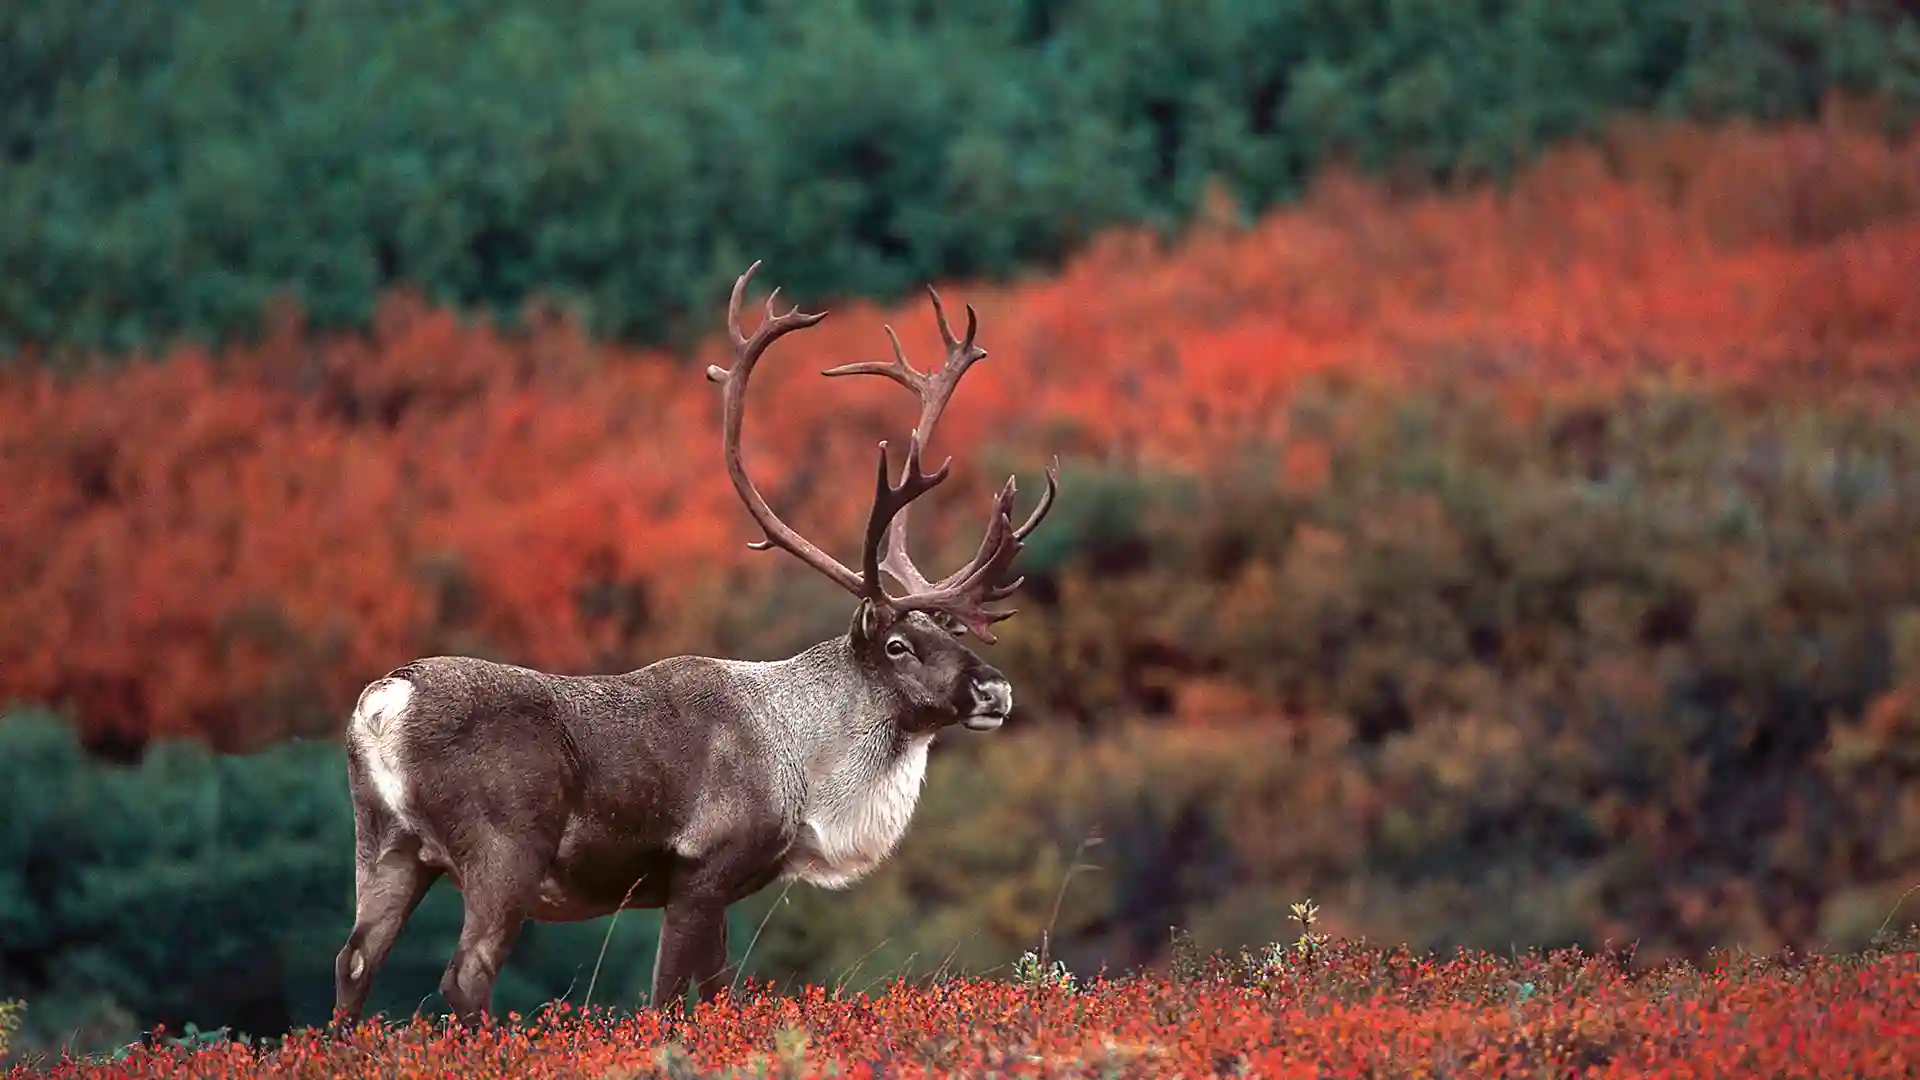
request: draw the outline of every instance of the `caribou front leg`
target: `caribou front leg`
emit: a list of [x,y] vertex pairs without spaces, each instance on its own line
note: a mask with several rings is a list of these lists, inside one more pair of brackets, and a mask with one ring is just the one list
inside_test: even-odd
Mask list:
[[727,906],[762,888],[775,876],[789,842],[784,835],[769,832],[747,840],[734,841],[694,859],[683,859],[675,870],[661,929],[651,997],[655,1009],[684,1003],[689,985],[695,990],[696,1001],[707,1001],[721,989],[728,966]]
[[704,898],[676,899],[667,905],[661,930],[653,980],[652,999],[655,1009],[684,1004],[689,986],[694,986],[697,1001],[705,1001],[717,992],[726,966],[728,947],[725,904],[719,900]]

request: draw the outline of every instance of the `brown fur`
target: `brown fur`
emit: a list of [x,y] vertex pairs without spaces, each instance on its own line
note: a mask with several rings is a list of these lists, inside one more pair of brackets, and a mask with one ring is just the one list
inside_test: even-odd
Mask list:
[[[457,1018],[474,1023],[490,1006],[491,988],[526,919],[576,922],[628,907],[665,909],[651,996],[658,1007],[717,990],[727,966],[726,907],[784,877],[842,889],[888,857],[908,826],[934,736],[952,724],[992,731],[1013,708],[1009,681],[960,640],[968,630],[991,642],[991,625],[1013,613],[985,608],[1018,586],[998,582],[1054,498],[1056,471],[1049,468],[1047,493],[1024,526],[1011,525],[1012,482],[1000,493],[982,550],[968,566],[936,585],[920,574],[905,553],[904,507],[947,475],[919,472],[919,454],[962,371],[986,353],[973,344],[973,314],[964,340],[956,340],[939,316],[950,359],[943,371],[923,377],[900,359],[882,371],[854,364],[836,373],[883,373],[922,395],[923,409],[900,484],[887,481],[884,448],[861,572],[843,567],[778,521],[747,479],[738,448],[746,379],[761,352],[780,335],[818,321],[819,315],[771,315],[751,339],[738,330],[739,305],[751,269],[737,281],[728,318],[738,357],[734,370],[708,374],[725,385],[725,458],[731,478],[769,538],[859,597],[848,633],[767,663],[678,655],[623,674],[568,676],[456,655],[418,659],[369,684],[356,706],[346,736],[356,828],[355,924],[336,961],[336,1020],[358,1018],[373,979],[410,914],[435,879],[448,875],[463,894],[465,924],[440,986]],[[882,570],[910,590],[897,598],[880,587]]]

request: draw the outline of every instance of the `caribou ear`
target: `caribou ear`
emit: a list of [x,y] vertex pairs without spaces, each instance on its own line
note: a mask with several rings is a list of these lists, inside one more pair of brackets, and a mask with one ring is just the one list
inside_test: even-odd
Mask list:
[[888,621],[885,615],[870,597],[862,597],[858,602],[852,621],[852,634],[856,643],[864,643],[876,639],[885,631]]

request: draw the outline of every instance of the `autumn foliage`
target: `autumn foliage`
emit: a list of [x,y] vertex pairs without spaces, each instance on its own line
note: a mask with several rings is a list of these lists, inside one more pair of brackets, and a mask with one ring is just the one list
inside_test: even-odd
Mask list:
[[[748,630],[728,610],[744,587],[824,597],[788,560],[746,551],[752,528],[719,469],[716,392],[700,376],[719,339],[689,358],[596,345],[563,318],[536,313],[528,331],[511,335],[395,295],[367,335],[311,338],[287,311],[259,341],[212,354],[188,349],[121,370],[63,378],[28,366],[0,372],[0,695],[66,707],[103,747],[185,732],[229,748],[331,730],[360,683],[423,651],[471,651],[572,672],[632,666],[671,652],[726,648],[766,654],[840,623],[790,603]],[[1283,403],[1304,378],[1415,386],[1472,379],[1503,390],[1512,408],[1654,377],[1776,394],[1877,398],[1910,391],[1920,327],[1920,148],[1857,132],[1838,114],[1819,126],[1774,133],[1637,125],[1551,155],[1507,190],[1399,198],[1336,172],[1299,207],[1243,228],[1226,206],[1199,233],[1166,252],[1143,234],[1114,234],[1047,281],[1003,290],[944,284],[947,297],[977,307],[990,353],[943,424],[938,454],[994,447],[999,457],[964,456],[937,513],[922,514],[923,543],[957,555],[977,534],[981,491],[1013,467],[1033,491],[1045,452],[1079,463],[1133,462],[1199,475],[1227,455],[1268,452],[1289,482],[1312,486],[1324,465],[1325,445],[1286,438]],[[874,440],[902,434],[912,407],[879,380],[823,380],[825,366],[884,355],[883,321],[893,323],[923,366],[935,355],[930,313],[922,302],[886,311],[829,297],[794,298],[832,317],[782,343],[759,374],[746,438],[751,466],[792,521],[844,552],[860,526]]]
[[945,979],[918,986],[902,983],[870,996],[815,986],[786,997],[750,985],[691,1014],[581,1012],[561,1005],[529,1020],[466,1033],[424,1019],[395,1024],[368,1022],[332,1038],[309,1028],[261,1048],[217,1038],[180,1040],[162,1032],[111,1061],[62,1060],[44,1071],[49,1077],[322,1076],[624,1077],[773,1076],[1117,1076],[1410,1077],[1643,1076],[1896,1077],[1909,1075],[1920,1049],[1920,953],[1892,950],[1845,957],[1718,954],[1703,964],[1634,969],[1625,954],[1537,953],[1507,957],[1471,952],[1436,957],[1337,941],[1316,949],[1277,946],[1266,955],[1221,959],[1165,975],[1116,978]]
[[[672,1042],[706,1065],[739,1064],[807,1035],[809,1065],[1020,1072],[1525,1074],[1572,1062],[1621,1073],[1899,1076],[1913,1061],[1914,955],[1733,962],[1713,948],[1866,944],[1920,868],[1920,446],[1912,439],[1920,320],[1920,142],[1886,140],[1836,107],[1819,125],[1770,132],[1632,123],[1550,154],[1509,187],[1417,196],[1329,173],[1298,208],[1246,223],[1226,196],[1174,247],[1143,233],[1111,234],[1050,279],[1002,288],[942,282],[950,310],[972,303],[988,350],[940,429],[955,477],[915,519],[923,565],[954,564],[976,544],[989,488],[1015,470],[1028,506],[1047,454],[1064,458],[1062,501],[1021,561],[1030,578],[994,658],[1021,686],[1020,720],[992,739],[943,741],[909,843],[853,895],[767,893],[738,906],[755,939],[750,973],[828,984],[849,970],[987,972],[1042,933],[1076,972],[1159,965],[1172,924],[1222,948],[1271,938],[1285,896],[1339,894],[1340,932],[1436,948],[1637,940],[1641,967],[1708,955],[1705,967],[1626,971],[1598,957],[1433,959],[1334,944],[1319,960],[1041,988],[958,979],[864,995],[749,993],[683,1022],[554,1013],[531,1028],[456,1038],[428,1025],[360,1029],[345,1041],[139,1050],[112,1067],[144,1076],[204,1071],[650,1074]],[[211,757],[173,745],[124,770],[87,758],[51,716],[5,712],[0,934],[22,945],[0,977],[43,1049],[85,1028],[97,1047],[179,1015],[272,1033],[313,1019],[351,902],[341,760],[331,740],[358,686],[416,654],[470,652],[566,671],[618,670],[681,651],[772,657],[844,628],[848,601],[785,555],[748,552],[754,530],[720,469],[717,393],[700,372],[723,357],[717,335],[691,356],[608,347],[548,310],[511,334],[398,294],[364,335],[315,334],[289,309],[254,343],[78,373],[19,366],[0,371],[0,698],[52,705],[95,750],[128,754],[165,735],[263,754]],[[895,386],[817,372],[885,354],[888,322],[923,367],[936,356],[931,310],[794,294],[831,318],[780,343],[757,373],[745,442],[751,470],[789,521],[847,558],[865,516],[875,440],[902,436],[914,410]],[[528,935],[514,1001],[566,999],[591,926]],[[430,897],[390,989],[409,1006],[436,978],[459,913]],[[1062,881],[1091,839],[1097,872]],[[619,943],[634,972],[651,946]]]

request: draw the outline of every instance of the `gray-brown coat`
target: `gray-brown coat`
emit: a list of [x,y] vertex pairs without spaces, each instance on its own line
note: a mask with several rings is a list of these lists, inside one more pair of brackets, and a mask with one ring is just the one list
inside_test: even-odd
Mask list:
[[[462,894],[466,918],[440,988],[458,1018],[473,1023],[489,1008],[492,984],[526,920],[584,921],[630,906],[665,909],[652,990],[656,1007],[682,1001],[690,986],[702,999],[717,989],[727,966],[726,907],[781,878],[844,889],[886,860],[906,833],[924,777],[930,744],[949,725],[992,731],[1013,708],[1010,682],[961,640],[969,632],[991,643],[992,625],[1014,613],[985,607],[1011,595],[1021,582],[1001,583],[1027,536],[1044,518],[1057,488],[1057,465],[1048,466],[1046,492],[1024,525],[1012,525],[1013,481],[1002,488],[977,556],[938,584],[923,577],[906,553],[906,506],[946,478],[948,465],[924,473],[919,457],[962,373],[981,356],[972,309],[965,338],[956,340],[932,297],[949,358],[938,373],[916,372],[895,343],[892,364],[851,363],[826,374],[880,374],[912,389],[923,403],[899,483],[890,482],[884,442],[860,571],[834,560],[777,519],[747,477],[739,450],[746,378],[771,341],[825,316],[773,310],[750,339],[739,330],[740,301],[757,263],[737,280],[728,312],[736,366],[707,374],[724,387],[723,452],[730,478],[767,539],[755,547],[781,547],[858,597],[847,633],[775,662],[677,655],[624,674],[569,676],[456,655],[415,659],[365,687],[345,732],[356,829],[356,923],[336,962],[336,1020],[358,1018],[374,976],[414,907],[437,878],[449,875]],[[882,588],[882,571],[908,590],[897,598]]]

